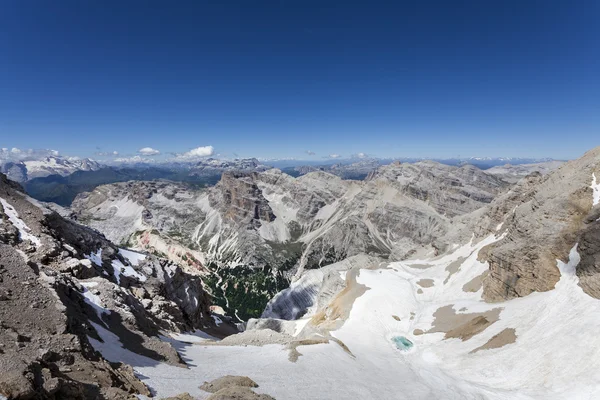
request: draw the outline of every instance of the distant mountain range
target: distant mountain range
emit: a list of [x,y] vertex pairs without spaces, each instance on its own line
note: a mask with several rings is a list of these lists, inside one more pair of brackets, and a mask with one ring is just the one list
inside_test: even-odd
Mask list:
[[[316,164],[309,162],[304,163],[299,161],[298,165],[290,166],[286,166],[291,162],[287,160],[281,163],[274,161],[273,166],[280,168],[283,172],[296,177],[315,171],[325,171],[345,179],[351,179],[360,180],[364,179],[371,173],[381,166],[388,165],[394,163],[415,163],[427,160],[418,158],[381,159],[375,158],[364,158],[366,159],[335,160],[335,162]],[[465,159],[460,158],[450,159],[434,159],[429,161],[435,161],[441,164],[453,166],[472,165],[484,170],[497,167],[501,168],[507,165],[513,166],[522,165],[532,165],[536,166],[542,163],[555,163],[559,164],[563,161],[556,161],[549,159],[515,158],[500,158],[476,157]],[[523,171],[527,170],[527,167],[519,169]],[[533,168],[537,171],[537,166]]]
[[57,156],[49,156],[44,158],[33,160],[16,161],[0,159],[0,172],[6,174],[9,179],[21,183],[32,179],[50,176],[51,175],[66,176],[78,171],[96,171],[101,168],[101,164],[91,159],[87,158],[83,159]]
[[51,156],[40,160],[16,162],[12,161],[0,162],[0,172],[5,173],[9,179],[23,184],[28,194],[37,199],[43,201],[53,202],[63,206],[68,206],[79,193],[90,191],[100,185],[134,180],[151,180],[162,179],[189,183],[199,187],[217,184],[224,171],[264,171],[272,168],[260,163],[257,159],[227,160],[220,160],[211,158],[197,162],[148,164],[143,163],[114,166],[103,165],[91,159],[74,160],[58,156]]
[[[21,183],[31,196],[39,200],[53,202],[67,207],[79,193],[90,191],[100,185],[133,180],[147,180],[164,179],[173,181],[190,183],[200,187],[214,185],[220,180],[223,173],[228,171],[263,172],[272,168],[279,168],[286,174],[296,177],[315,171],[324,171],[345,179],[364,180],[379,167],[395,163],[416,163],[424,160],[420,158],[381,159],[379,158],[341,159],[318,161],[294,160],[282,160],[260,161],[255,158],[228,160],[224,159],[209,158],[197,161],[169,161],[152,163],[142,162],[109,165],[105,165],[88,158],[83,159],[56,155],[48,155],[34,159],[16,160],[10,153],[2,152],[0,156],[0,172],[5,174],[9,179]],[[471,157],[433,160],[443,164],[452,166],[473,165],[483,169],[506,165],[520,165],[551,161],[547,159]],[[504,178],[511,180],[518,178],[514,171],[503,174]],[[526,166],[518,171],[527,171]]]
[[398,161],[402,163],[412,163],[429,160],[448,165],[463,165],[467,164],[474,165],[482,169],[487,169],[496,166],[508,164],[514,165],[538,163],[544,162],[555,161],[551,158],[504,157],[473,157],[463,158],[459,157],[453,158],[436,158],[414,157],[381,158],[375,157],[366,157],[362,158],[353,158],[339,159],[341,158],[318,160],[301,160],[287,159],[261,160],[262,163],[284,170],[291,168],[297,168],[307,166],[327,168],[327,166],[336,165],[369,164],[386,165]]

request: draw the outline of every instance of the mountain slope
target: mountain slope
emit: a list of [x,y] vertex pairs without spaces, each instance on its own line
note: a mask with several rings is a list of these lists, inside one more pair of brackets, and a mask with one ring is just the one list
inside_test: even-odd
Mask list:
[[532,174],[506,193],[498,197],[485,209],[482,218],[471,218],[466,231],[476,232],[480,236],[488,234],[500,224],[507,234],[504,239],[484,249],[480,258],[490,263],[490,274],[484,279],[484,297],[488,300],[495,301],[524,296],[534,291],[550,291],[559,280],[561,275],[556,265],[556,258],[566,262],[570,251],[576,243],[580,243],[581,261],[578,273],[586,293],[598,297],[600,293],[597,289],[596,278],[587,278],[588,274],[594,275],[596,262],[593,254],[598,250],[592,238],[597,233],[600,210],[593,206],[592,179],[600,174],[600,148],[595,148],[579,159],[565,163],[557,169],[543,176],[538,173]]
[[484,171],[488,174],[491,174],[499,177],[508,182],[516,182],[527,175],[537,171],[544,175],[556,169],[562,165],[565,161],[547,161],[547,162],[528,164],[521,164],[515,165],[511,164],[507,164],[500,166],[496,166]]

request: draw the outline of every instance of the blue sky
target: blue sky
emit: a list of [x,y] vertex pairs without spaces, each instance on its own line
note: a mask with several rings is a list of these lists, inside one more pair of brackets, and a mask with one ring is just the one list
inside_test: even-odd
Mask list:
[[360,153],[383,157],[519,156],[573,158],[600,143],[600,1],[429,1],[417,2],[255,1],[25,1],[4,1],[0,15],[0,147],[51,148],[70,155],[92,156],[98,152],[118,151],[121,156],[134,155],[144,146],[159,150],[162,156],[210,145],[216,154],[278,158],[322,158],[334,153],[345,156]]

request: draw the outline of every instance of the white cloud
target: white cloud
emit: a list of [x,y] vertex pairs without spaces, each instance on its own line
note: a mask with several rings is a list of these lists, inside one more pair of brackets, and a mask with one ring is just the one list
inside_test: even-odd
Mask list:
[[360,152],[358,153],[352,154],[351,153],[350,158],[355,159],[363,159],[371,157],[366,153]]
[[316,153],[312,151],[308,150],[304,152],[307,152],[305,153],[311,156],[315,155]]
[[340,158],[342,156],[338,154],[333,153],[335,154],[329,154],[329,158],[336,159],[336,158]]
[[214,154],[214,150],[213,146],[202,146],[193,149],[185,153],[178,155],[177,159],[178,158],[183,159],[193,159],[211,156]]
[[127,157],[117,158],[113,160],[116,163],[122,163],[126,164],[133,163],[153,163],[157,162],[153,159],[149,158],[145,158],[138,155],[131,157]]
[[29,161],[42,160],[48,157],[59,157],[60,155],[58,151],[49,149],[30,149],[24,150],[17,148],[2,148],[0,151],[0,161],[5,162],[14,162]]
[[113,156],[117,156],[119,154],[118,151],[106,152],[98,151],[100,152],[96,152],[95,155],[101,157]]
[[138,150],[138,153],[144,156],[152,156],[159,155],[160,153],[160,151],[152,148],[150,147],[145,147]]

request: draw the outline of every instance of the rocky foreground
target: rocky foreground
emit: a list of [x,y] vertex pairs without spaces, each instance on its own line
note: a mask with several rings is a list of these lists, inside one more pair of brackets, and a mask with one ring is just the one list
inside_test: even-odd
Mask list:
[[195,271],[184,269],[168,261],[120,249],[93,230],[66,220],[53,211],[27,197],[19,186],[0,175],[0,394],[10,399],[50,398],[63,399],[115,399],[128,398],[137,393],[150,395],[149,390],[138,379],[130,366],[106,361],[90,344],[90,338],[99,338],[95,327],[103,327],[118,335],[125,347],[160,362],[183,366],[180,355],[169,345],[156,337],[161,330],[186,331],[201,328],[218,336],[237,331],[224,317],[219,317],[220,325],[218,329],[209,308],[210,302]]

